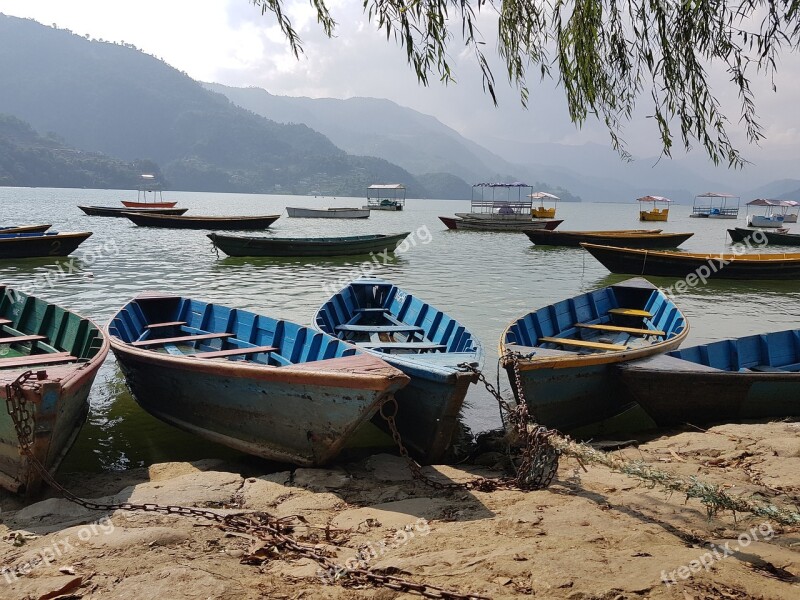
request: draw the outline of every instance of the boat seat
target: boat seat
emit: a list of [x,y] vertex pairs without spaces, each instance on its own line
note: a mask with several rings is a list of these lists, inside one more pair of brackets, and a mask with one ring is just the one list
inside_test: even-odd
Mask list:
[[654,316],[648,311],[639,309],[623,308],[615,308],[608,310],[608,313],[613,315],[633,317],[650,318]]
[[190,357],[206,359],[242,355],[242,356],[246,355],[259,353],[274,352],[280,350],[276,347],[268,346],[254,346],[255,347],[229,349],[225,350],[205,352],[189,355]]
[[357,346],[369,349],[399,349],[422,350],[445,350],[447,346],[430,342],[356,342]]
[[172,327],[175,326],[175,327],[187,325],[186,321],[172,321],[174,322],[169,322],[155,323],[147,325],[146,328],[149,330],[160,328]]
[[45,336],[41,335],[22,335],[20,336],[4,337],[0,337],[0,344],[5,344],[20,343],[42,341],[49,339]]
[[539,343],[547,343],[591,349],[609,351],[618,351],[627,350],[629,347],[622,345],[588,341],[564,338],[545,337],[547,336],[538,338]]
[[424,329],[422,327],[410,325],[349,325],[339,325],[334,328],[338,331],[351,332],[384,333],[424,333]]
[[381,313],[388,312],[389,309],[384,307],[378,307],[376,308],[357,308],[352,312],[359,313]]
[[636,335],[651,336],[666,336],[665,331],[628,327],[600,324],[593,324],[577,323],[574,327],[582,328],[605,331],[628,333]]
[[8,325],[13,323],[13,321],[9,319],[4,318],[0,318],[0,325]]
[[73,362],[79,359],[68,352],[58,352],[56,353],[40,354],[16,357],[4,358],[0,358],[0,368],[20,367],[66,362]]
[[168,338],[157,338],[132,342],[130,346],[141,347],[153,346],[186,342],[192,342],[201,340],[222,339],[234,336],[236,334],[224,332],[225,333],[212,333],[197,335],[191,335]]

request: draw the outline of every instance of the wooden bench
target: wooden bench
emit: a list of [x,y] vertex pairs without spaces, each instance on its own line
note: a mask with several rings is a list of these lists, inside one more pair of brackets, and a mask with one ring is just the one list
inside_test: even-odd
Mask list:
[[648,318],[652,318],[653,315],[649,312],[645,310],[638,309],[624,308],[613,308],[608,311],[608,314],[614,315],[631,317]]
[[628,350],[627,346],[622,345],[587,341],[566,338],[540,337],[538,341],[541,343],[547,343],[591,349],[609,351],[617,351]]
[[278,351],[278,347],[266,346],[254,346],[256,347],[238,348],[225,350],[205,352],[189,355],[191,357],[204,359],[225,357],[241,355],[245,355]]
[[390,310],[387,308],[381,307],[373,308],[357,308],[353,311],[356,313],[384,313]]
[[156,323],[145,326],[149,330],[161,328],[183,326],[187,324],[185,321],[175,321],[171,322]]
[[424,333],[424,329],[422,327],[410,325],[349,325],[339,325],[334,328],[338,331],[351,332],[382,333]]
[[600,324],[590,324],[576,323],[575,327],[595,330],[616,332],[647,336],[666,336],[665,331],[628,327]]
[[4,337],[0,337],[0,344],[5,344],[20,343],[42,341],[49,339],[45,336],[41,335],[22,335],[20,336]]
[[369,349],[388,349],[386,350],[397,349],[424,350],[445,350],[447,346],[429,342],[356,342],[357,346]]
[[167,338],[157,338],[132,342],[131,345],[135,347],[142,347],[153,346],[186,342],[193,342],[202,340],[221,339],[232,337],[236,334],[230,333],[207,333],[209,334],[191,335]]
[[77,361],[78,358],[69,354],[69,352],[59,352],[55,353],[41,354],[16,357],[0,358],[0,368],[19,367]]
[[13,323],[13,321],[9,319],[5,318],[0,318],[0,325],[9,325]]

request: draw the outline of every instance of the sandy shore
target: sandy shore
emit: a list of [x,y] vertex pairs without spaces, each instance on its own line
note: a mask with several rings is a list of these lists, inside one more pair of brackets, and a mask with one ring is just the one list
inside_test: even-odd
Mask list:
[[[783,526],[744,514],[708,516],[702,503],[638,484],[634,479],[592,465],[585,473],[574,460],[562,459],[556,482],[547,491],[441,492],[414,481],[401,458],[380,455],[333,469],[299,469],[263,475],[239,472],[220,460],[158,464],[146,469],[96,475],[60,474],[60,480],[78,495],[110,501],[149,502],[201,507],[224,513],[262,511],[278,516],[301,515],[317,528],[298,528],[297,539],[324,547],[341,570],[356,566],[360,557],[369,569],[460,592],[498,598],[522,597],[583,599],[668,598],[691,599],[800,598],[800,526]],[[338,584],[312,560],[262,544],[247,535],[227,533],[207,520],[138,512],[91,512],[55,496],[26,506],[17,499],[0,495],[2,564],[14,569],[0,575],[0,599],[88,598],[106,599],[405,598],[412,595],[348,581],[345,576]],[[672,433],[620,451],[621,455],[659,465],[666,470],[729,486],[728,492],[772,500],[789,508],[800,506],[800,423],[725,425],[708,430]],[[426,472],[445,482],[496,474],[487,467],[426,467]]]

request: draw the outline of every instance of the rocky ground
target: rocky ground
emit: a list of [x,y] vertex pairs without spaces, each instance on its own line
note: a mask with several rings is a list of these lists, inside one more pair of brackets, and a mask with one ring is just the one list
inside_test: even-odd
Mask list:
[[[573,459],[562,459],[556,482],[548,489],[535,492],[438,490],[414,481],[400,457],[380,455],[333,469],[299,469],[262,475],[240,472],[219,460],[155,465],[147,469],[96,475],[60,475],[61,480],[75,493],[105,502],[155,503],[198,507],[224,514],[259,511],[278,517],[300,516],[293,537],[325,551],[339,572],[327,570],[292,550],[263,542],[251,532],[227,531],[208,519],[144,512],[88,510],[55,496],[26,506],[19,499],[1,495],[0,554],[7,570],[0,574],[0,598],[45,600],[55,598],[116,599],[409,598],[413,595],[348,579],[347,568],[365,567],[377,573],[436,586],[462,594],[498,598],[536,597],[582,599],[671,598],[686,599],[800,598],[800,526],[786,526],[744,514],[709,514],[700,502],[653,488],[599,466],[582,467]],[[627,458],[645,460],[672,472],[726,485],[729,493],[765,499],[797,511],[800,501],[800,423],[726,425],[710,429],[672,433],[617,452]],[[426,467],[425,472],[443,483],[495,474],[487,467]]]

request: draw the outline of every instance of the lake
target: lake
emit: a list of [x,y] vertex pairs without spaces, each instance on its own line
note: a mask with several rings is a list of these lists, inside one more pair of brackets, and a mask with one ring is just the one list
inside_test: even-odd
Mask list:
[[[391,261],[365,262],[365,257],[330,259],[227,258],[216,254],[204,232],[136,227],[126,219],[85,216],[76,205],[122,206],[118,201],[136,199],[136,191],[26,188],[0,188],[0,225],[52,223],[54,230],[94,232],[70,259],[0,260],[0,283],[29,289],[32,293],[62,305],[103,325],[129,298],[145,290],[185,295],[308,324],[319,305],[329,297],[332,289],[370,266],[373,274],[389,280],[461,321],[481,339],[486,352],[485,372],[490,381],[496,381],[499,337],[507,323],[540,306],[625,279],[610,273],[581,248],[537,248],[521,233],[448,231],[437,217],[469,211],[469,201],[408,199],[404,212],[373,211],[369,220],[291,219],[286,216],[285,206],[363,206],[365,198],[321,198],[294,196],[164,192],[164,200],[175,200],[191,214],[233,215],[282,214],[268,232],[252,234],[274,236],[328,236],[411,231],[405,250]],[[90,418],[62,468],[67,471],[129,468],[164,461],[194,459],[237,454],[161,423],[138,408],[128,391],[111,353],[92,388]],[[700,285],[674,297],[692,326],[686,345],[798,326],[800,282],[722,281]],[[681,248],[696,251],[731,251],[726,228],[745,225],[744,206],[737,221],[688,218],[692,206],[672,205],[668,223],[639,223],[637,202],[615,203],[559,203],[557,216],[564,230],[657,228],[677,232],[696,232]],[[497,402],[482,388],[471,387],[463,420],[475,433],[500,426]],[[675,280],[649,278],[658,285],[668,288]],[[501,373],[501,390],[510,396],[508,381]]]

